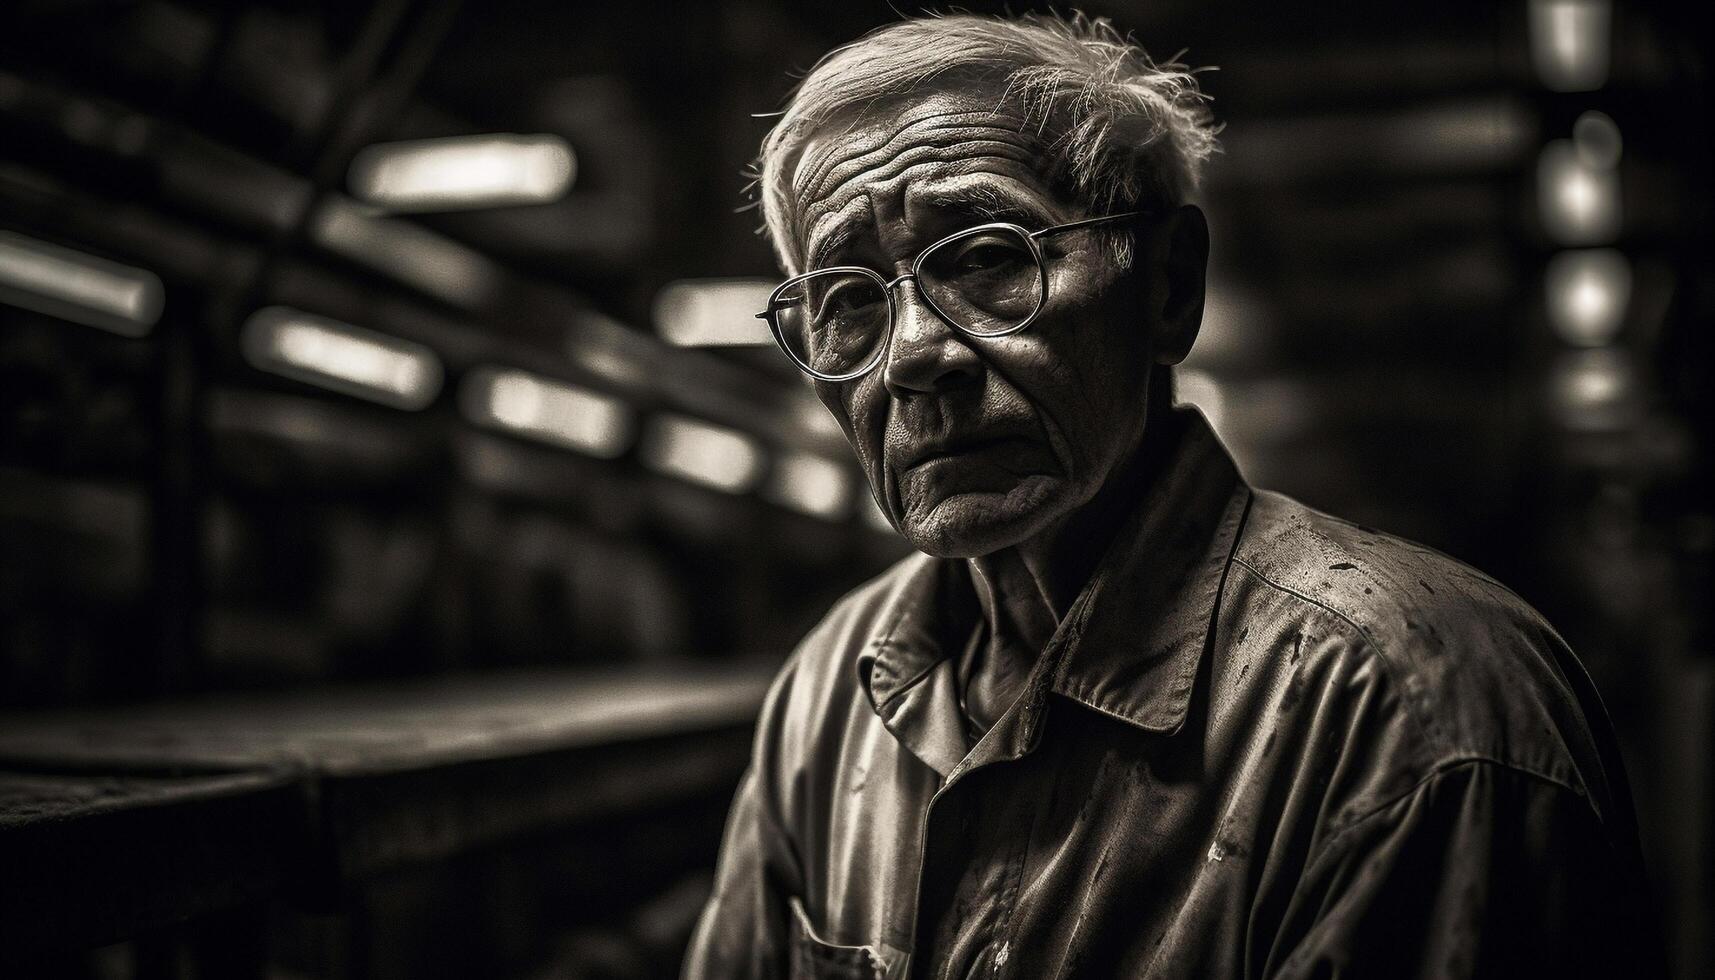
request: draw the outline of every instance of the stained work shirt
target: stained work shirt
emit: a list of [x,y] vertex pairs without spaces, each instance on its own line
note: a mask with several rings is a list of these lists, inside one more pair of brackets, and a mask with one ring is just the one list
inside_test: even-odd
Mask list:
[[687,977],[1225,977],[1633,975],[1654,953],[1643,939],[1634,817],[1610,730],[1585,674],[1550,626],[1503,586],[1443,555],[1248,488],[1199,416],[1179,412],[1172,457],[1043,651],[1023,694],[973,746],[967,743],[956,687],[957,658],[979,617],[966,564],[914,555],[840,602],[788,660],[764,704],[752,761],[729,817],[715,887],[686,959]]

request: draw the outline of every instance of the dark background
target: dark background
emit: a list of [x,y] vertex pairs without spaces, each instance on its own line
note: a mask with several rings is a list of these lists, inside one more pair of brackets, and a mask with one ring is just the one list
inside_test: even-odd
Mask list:
[[[825,50],[898,16],[885,4],[750,0],[642,5],[548,2],[22,2],[0,10],[0,231],[154,272],[165,286],[160,319],[134,337],[13,304],[0,306],[0,706],[23,720],[165,700],[174,703],[541,670],[714,671],[778,659],[835,598],[904,553],[867,504],[838,432],[774,349],[680,346],[662,288],[682,280],[775,275],[743,174],[791,82]],[[1664,939],[1679,977],[1715,971],[1715,667],[1709,626],[1711,281],[1708,32],[1701,5],[1570,3],[1596,13],[1607,70],[1568,86],[1533,61],[1532,20],[1556,4],[1258,4],[1170,1],[1093,4],[1162,59],[1185,49],[1226,128],[1203,195],[1216,237],[1209,312],[1180,393],[1203,407],[1253,483],[1442,549],[1505,580],[1557,624],[1597,680],[1627,750]],[[358,883],[317,904],[275,896],[142,932],[92,950],[31,951],[30,970],[73,976],[621,976],[669,973],[698,906],[734,771],[718,789],[646,811],[619,810]],[[324,217],[353,202],[347,168],[364,146],[395,140],[502,132],[563,136],[578,156],[575,184],[553,203],[378,218],[365,211],[343,239]],[[445,384],[425,408],[397,409],[256,368],[243,352],[244,325],[256,310],[278,304],[425,345],[444,364]],[[597,458],[484,424],[461,393],[489,368],[516,368],[614,398],[636,426],[613,458]],[[1612,120],[1624,143],[1611,183],[1618,224],[1570,234],[1556,223],[1556,176],[1539,162],[1592,109]],[[662,472],[645,446],[684,416],[745,434],[757,455],[752,484],[728,493]],[[1611,329],[1578,335],[1555,324],[1554,259],[1613,248],[1628,276]],[[799,453],[837,462],[848,488],[815,515],[780,501]]]

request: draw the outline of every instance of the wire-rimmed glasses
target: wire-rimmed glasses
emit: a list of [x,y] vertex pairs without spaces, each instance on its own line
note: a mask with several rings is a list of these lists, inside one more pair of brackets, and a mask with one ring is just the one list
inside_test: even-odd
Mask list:
[[911,264],[911,271],[891,280],[863,266],[839,266],[811,271],[788,279],[772,292],[766,310],[756,316],[767,321],[780,347],[799,368],[814,378],[834,382],[852,380],[868,372],[884,357],[898,312],[893,288],[907,280],[915,280],[919,294],[936,315],[963,334],[989,339],[1025,330],[1040,314],[1048,299],[1048,280],[1040,239],[1056,234],[1147,214],[1135,211],[1073,221],[1032,232],[1011,222],[991,222],[948,235],[925,248]]

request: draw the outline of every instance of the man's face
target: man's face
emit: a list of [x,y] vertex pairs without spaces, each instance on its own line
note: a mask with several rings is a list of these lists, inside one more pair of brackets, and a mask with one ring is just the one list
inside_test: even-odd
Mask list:
[[[911,281],[895,287],[898,311],[890,348],[877,368],[852,382],[815,382],[818,395],[841,423],[883,508],[912,545],[932,555],[972,557],[1028,542],[1088,501],[1141,439],[1151,364],[1155,361],[1147,317],[1151,277],[1121,272],[1099,232],[1078,230],[1041,239],[1048,279],[1048,302],[1034,324],[1013,336],[979,339],[960,335],[928,309]],[[860,264],[891,277],[905,273],[922,248],[948,234],[992,220],[1012,221],[1031,231],[1082,218],[1048,190],[1037,171],[1041,148],[1018,117],[992,110],[997,97],[948,91],[929,95],[892,112],[873,112],[853,125],[831,124],[805,148],[793,181],[807,269]]]

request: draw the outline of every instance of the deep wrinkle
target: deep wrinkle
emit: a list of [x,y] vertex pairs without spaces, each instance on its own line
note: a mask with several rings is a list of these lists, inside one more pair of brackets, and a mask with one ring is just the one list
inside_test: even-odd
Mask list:
[[852,140],[853,133],[864,123],[873,120],[878,109],[885,111],[889,107],[872,107],[870,112],[853,115],[846,130],[829,134],[810,142],[846,146],[846,153],[832,152],[815,159],[808,142],[793,173],[792,186],[795,200],[809,204],[830,194],[834,188],[823,186],[831,178],[837,185],[853,175],[870,169],[876,161],[892,158],[900,140],[919,138],[937,130],[944,131],[936,141],[944,145],[969,139],[956,133],[963,129],[990,130],[1014,133],[1023,138],[1027,124],[1024,118],[964,104],[957,108],[910,115],[890,132],[885,132],[880,140]]
[[[794,200],[801,203],[793,225],[798,230],[795,254],[806,268],[809,256],[819,257],[834,250],[814,241],[830,234],[821,224],[832,215],[846,212],[857,195],[848,188],[852,181],[862,178],[868,183],[892,178],[951,147],[989,152],[991,159],[1010,161],[1021,176],[1035,177],[1034,167],[1040,149],[1025,131],[1023,118],[971,109],[969,98],[959,98],[955,109],[940,108],[908,116],[897,128],[866,140],[853,137],[870,115],[853,120],[848,130],[806,141],[793,177]],[[866,216],[856,212],[848,216],[856,224]],[[916,141],[919,145],[900,149],[901,141]]]

